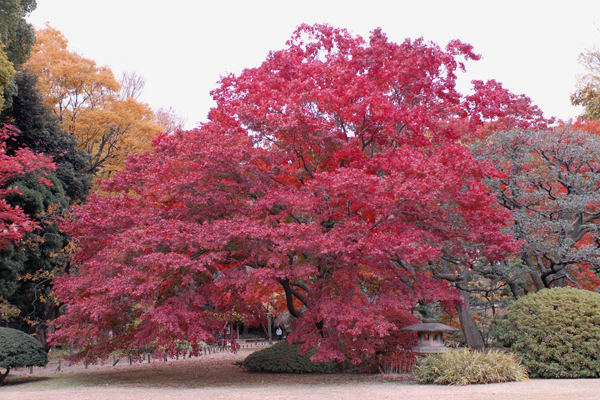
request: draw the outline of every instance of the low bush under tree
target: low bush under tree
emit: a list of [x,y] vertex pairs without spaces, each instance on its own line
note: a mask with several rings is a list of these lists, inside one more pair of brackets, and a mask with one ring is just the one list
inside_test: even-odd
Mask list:
[[520,360],[513,354],[499,351],[481,352],[464,349],[431,355],[423,365],[415,368],[414,377],[417,383],[452,385],[460,386],[470,384],[483,384],[516,381],[523,381],[528,379],[526,367],[522,366]]
[[12,368],[39,366],[42,367],[46,365],[48,361],[46,352],[43,345],[33,337],[19,330],[8,328],[0,328],[0,367],[5,368],[6,372],[0,376],[0,385],[2,385],[6,376],[7,376]]
[[313,349],[304,354],[299,353],[300,344],[289,344],[286,342],[281,342],[274,345],[249,355],[241,364],[244,368],[250,371],[267,372],[294,373],[331,373],[339,370],[339,365],[334,362],[314,362],[309,359],[317,352]]
[[523,359],[523,364],[528,368],[530,376],[536,378],[600,378],[600,294],[573,288],[552,288],[522,297],[511,305],[502,320],[495,323],[495,334],[498,342],[516,351]]

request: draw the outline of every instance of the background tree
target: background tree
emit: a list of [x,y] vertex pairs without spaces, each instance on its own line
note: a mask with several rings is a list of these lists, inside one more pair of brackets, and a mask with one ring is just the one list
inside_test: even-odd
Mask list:
[[[17,131],[12,127],[4,125],[0,131],[0,251],[9,248],[20,241],[26,232],[30,232],[39,225],[32,221],[23,209],[17,205],[12,205],[9,198],[22,194],[18,186],[10,183],[17,177],[44,169],[50,170],[54,169],[54,164],[47,158],[32,152],[28,149],[20,148],[10,154],[5,143],[17,135]],[[0,298],[14,290],[14,283],[17,277],[13,276],[14,271],[3,265],[0,283]],[[36,178],[40,183],[47,185],[51,183],[43,176]],[[4,310],[6,305],[2,300]]]
[[30,56],[32,47],[35,41],[35,33],[33,28],[30,24],[26,22],[25,17],[36,8],[36,0],[0,0],[0,111],[2,110],[5,100],[10,101],[11,97],[16,94],[17,88],[12,80],[15,73]]
[[121,81],[120,98],[125,99],[132,98],[130,99],[138,100],[142,93],[144,89],[146,83],[146,79],[135,71],[127,71],[123,72]]
[[171,133],[178,129],[183,129],[187,121],[187,119],[178,115],[176,111],[171,108],[168,109],[164,108],[160,108],[154,112],[153,121],[161,127],[161,132],[167,133]]
[[31,24],[26,22],[25,17],[37,7],[36,0],[0,0],[0,41],[6,46],[5,50],[9,60],[13,65],[14,69],[18,70],[21,66],[30,56],[32,47],[35,41],[35,32]]
[[92,185],[91,181],[92,177],[87,171],[90,157],[85,151],[78,148],[77,138],[62,129],[59,121],[51,109],[45,104],[44,99],[37,88],[37,77],[25,70],[17,75],[15,81],[19,88],[19,94],[12,99],[12,106],[0,113],[0,122],[13,125],[22,133],[7,144],[8,148],[15,150],[20,147],[26,147],[36,152],[51,156],[58,166],[54,173],[60,181],[67,196],[69,204],[83,202],[87,197]]
[[586,73],[579,77],[576,92],[571,95],[571,101],[573,105],[579,105],[584,107],[582,118],[588,120],[596,120],[600,119],[600,50],[595,47],[582,53],[579,55],[579,62],[584,66]]
[[[25,232],[30,231],[37,225],[29,219],[20,207],[10,205],[6,200],[7,196],[20,193],[18,187],[7,185],[13,178],[23,174],[39,170],[43,168],[50,170],[55,168],[50,159],[41,155],[34,153],[27,149],[17,149],[12,155],[7,153],[6,142],[16,135],[17,131],[12,127],[4,125],[0,131],[0,244],[0,248],[6,247],[22,238]],[[43,177],[38,180],[44,183],[50,183]]]
[[7,154],[14,154],[21,148],[28,148],[32,151],[52,157],[56,164],[56,169],[45,175],[51,186],[40,183],[36,173],[15,174],[5,185],[19,187],[19,194],[13,193],[6,197],[6,201],[13,206],[18,207],[32,220],[37,222],[37,227],[23,237],[21,241],[0,250],[1,286],[0,294],[11,307],[12,316],[8,319],[12,326],[27,331],[35,330],[40,340],[44,342],[46,322],[56,317],[57,308],[52,296],[50,283],[54,274],[65,270],[69,264],[68,249],[70,241],[68,235],[59,229],[56,219],[66,212],[70,205],[83,202],[91,189],[91,176],[87,172],[89,155],[76,147],[76,139],[60,128],[59,122],[50,108],[45,104],[36,87],[36,76],[20,71],[15,80],[19,88],[18,95],[12,98],[12,106],[0,113],[0,122],[10,124],[20,129],[20,133],[7,142],[5,147]]
[[392,43],[377,29],[367,41],[326,25],[300,26],[285,49],[270,53],[262,65],[222,79],[221,86],[212,93],[217,105],[209,114],[210,121],[195,130],[164,135],[155,140],[154,153],[129,158],[125,171],[101,185],[111,196],[95,196],[76,212],[77,220],[68,228],[80,245],[78,274],[57,279],[56,291],[69,306],[55,339],[75,342],[85,357],[103,357],[116,348],[158,346],[177,353],[176,340],[211,340],[214,327],[232,311],[247,315],[264,293],[283,292],[295,327],[288,339],[303,342],[303,349],[319,347],[314,359],[350,360],[355,363],[370,355],[396,327],[384,315],[389,308],[411,309],[421,298],[453,304],[460,298],[447,282],[431,278],[430,264],[439,260],[445,252],[464,259],[480,255],[496,261],[515,248],[511,236],[501,230],[511,214],[499,208],[481,179],[495,174],[488,164],[475,161],[469,150],[458,142],[502,111],[502,92],[495,83],[476,83],[472,99],[459,94],[454,86],[460,58],[477,59],[470,46],[454,40],[444,49],[421,40]]
[[2,42],[0,42],[0,111],[4,108],[6,101],[5,96],[8,95],[10,96],[10,90],[6,90],[13,85],[13,80],[15,73],[12,63],[8,59],[7,55],[4,51]]
[[490,161],[504,175],[489,179],[500,205],[512,211],[514,221],[511,227],[515,237],[524,243],[518,256],[527,269],[536,290],[578,283],[571,274],[572,268],[585,269],[591,267],[597,271],[600,266],[600,253],[598,231],[600,195],[600,143],[597,136],[585,132],[574,130],[568,126],[546,131],[515,130],[497,133],[474,148],[479,157]]
[[37,40],[33,50],[32,56],[25,66],[29,72],[38,75],[38,86],[46,102],[52,109],[60,121],[61,127],[78,139],[78,146],[90,153],[88,172],[98,175],[107,176],[122,168],[125,159],[130,152],[143,152],[151,149],[151,140],[159,131],[160,127],[152,123],[153,113],[149,106],[136,100],[143,87],[143,79],[134,73],[124,75],[122,84],[117,81],[109,68],[97,66],[93,60],[87,59],[68,50],[68,42],[59,31],[48,26],[36,33]]

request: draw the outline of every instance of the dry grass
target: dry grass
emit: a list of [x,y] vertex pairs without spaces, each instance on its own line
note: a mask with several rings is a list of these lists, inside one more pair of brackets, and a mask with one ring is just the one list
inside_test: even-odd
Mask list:
[[414,377],[417,382],[427,384],[431,383],[445,385],[456,385],[483,384],[518,381],[519,382],[528,380],[526,368],[522,366],[520,361],[514,354],[498,351],[481,352],[463,349],[428,356],[426,364],[416,367]]

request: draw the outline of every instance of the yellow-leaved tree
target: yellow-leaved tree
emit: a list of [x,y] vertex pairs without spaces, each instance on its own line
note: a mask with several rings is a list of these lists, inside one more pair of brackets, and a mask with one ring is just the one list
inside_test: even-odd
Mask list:
[[0,112],[3,108],[5,103],[5,97],[4,93],[6,88],[11,84],[15,75],[15,71],[12,64],[9,60],[4,50],[4,46],[0,40]]
[[597,46],[580,54],[579,59],[580,64],[585,68],[586,73],[579,76],[577,86],[577,91],[571,95],[571,101],[573,105],[579,105],[584,107],[582,118],[585,120],[600,120],[600,50]]
[[[68,42],[61,32],[47,25],[45,28],[36,31],[36,40],[31,57],[24,66],[30,72],[38,75],[38,87],[58,117],[63,128],[78,138],[79,146],[92,155],[88,171],[99,177],[108,177],[114,172],[122,169],[127,155],[132,152],[144,152],[152,149],[151,144],[152,138],[162,130],[160,125],[155,123],[152,109],[145,103],[138,101],[139,93],[143,87],[143,79],[134,74],[124,74],[122,83],[117,80],[110,68],[97,66],[96,62],[68,50]],[[137,86],[131,89],[132,83]],[[137,79],[137,83],[131,81]]]

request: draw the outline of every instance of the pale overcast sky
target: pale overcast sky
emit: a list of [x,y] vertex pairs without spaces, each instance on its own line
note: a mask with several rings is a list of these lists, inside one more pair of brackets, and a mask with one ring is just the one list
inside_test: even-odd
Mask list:
[[144,0],[37,0],[38,6],[28,20],[37,27],[43,27],[46,21],[69,39],[69,49],[111,68],[119,80],[123,71],[136,71],[147,79],[143,100],[154,108],[171,107],[188,120],[187,127],[192,128],[205,119],[212,102],[209,94],[222,74],[239,73],[243,68],[259,66],[269,51],[283,48],[297,25],[304,23],[324,23],[343,28],[366,38],[374,28],[381,27],[390,40],[398,43],[405,39],[422,37],[443,47],[453,38],[472,44],[483,60],[467,63],[467,74],[459,75],[459,84],[464,93],[472,79],[496,79],[514,93],[528,95],[546,114],[567,120],[579,114],[580,110],[570,105],[569,96],[574,90],[576,76],[581,70],[577,62],[579,53],[595,44],[600,45],[600,0],[543,1],[523,0],[490,1],[486,0],[461,1],[345,0],[260,1],[226,0],[197,1],[183,0],[158,1]]

